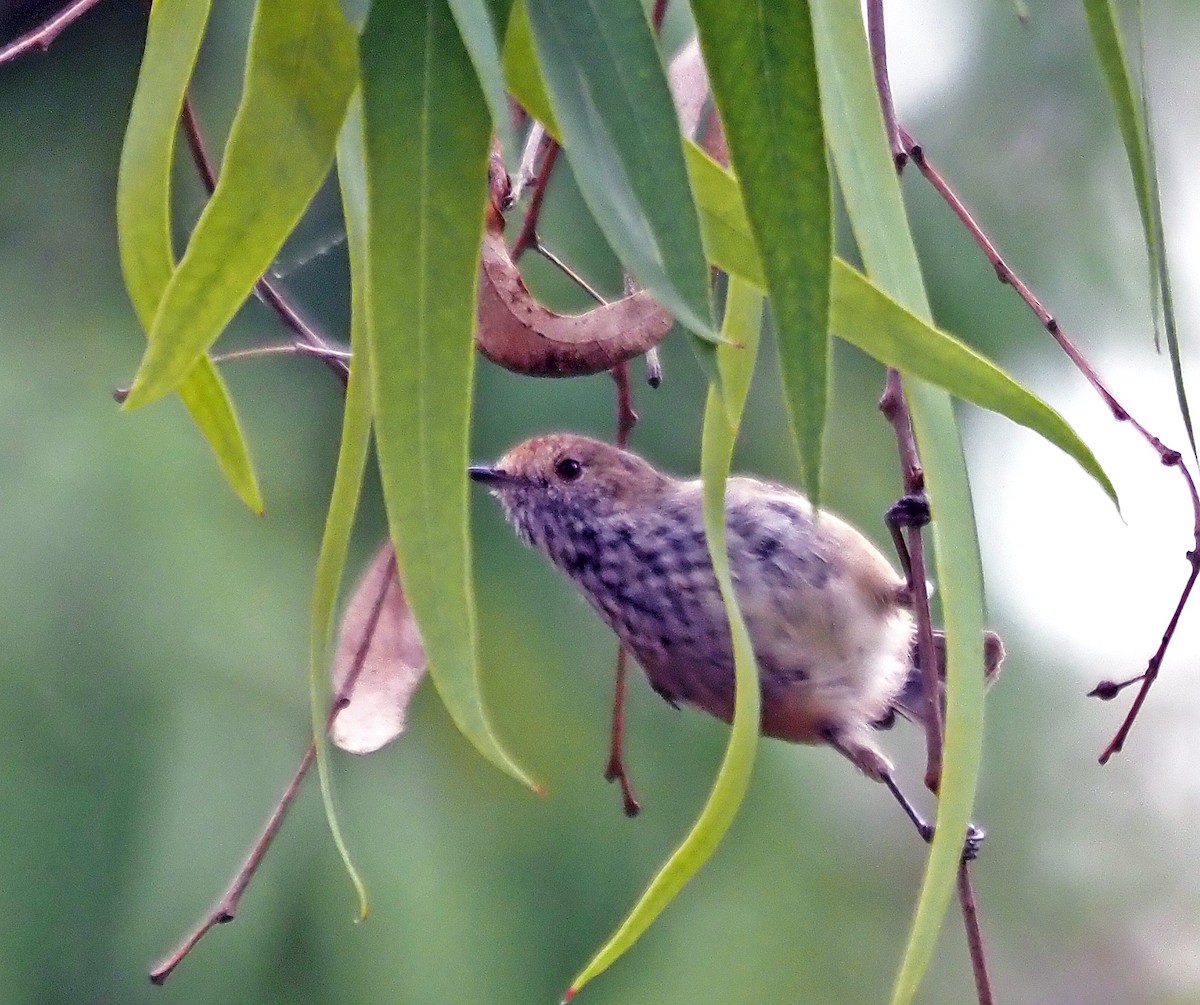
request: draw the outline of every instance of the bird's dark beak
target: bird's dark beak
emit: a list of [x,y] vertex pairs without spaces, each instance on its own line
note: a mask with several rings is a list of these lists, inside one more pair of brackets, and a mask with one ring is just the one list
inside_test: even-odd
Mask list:
[[488,485],[495,485],[504,483],[512,480],[511,475],[500,468],[484,465],[473,465],[467,468],[470,480]]

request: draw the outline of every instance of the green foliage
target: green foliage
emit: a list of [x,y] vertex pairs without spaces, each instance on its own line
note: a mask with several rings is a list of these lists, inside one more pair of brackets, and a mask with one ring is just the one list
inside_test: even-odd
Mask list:
[[485,191],[491,123],[466,51],[443,0],[432,0],[422,7],[389,0],[374,4],[362,41],[363,93],[368,214],[366,311],[374,385],[374,415],[381,476],[401,578],[421,630],[433,679],[456,723],[486,757],[521,781],[528,781],[494,736],[479,695],[467,512],[468,435],[475,352],[472,337],[484,201],[462,196]]
[[739,180],[755,244],[763,264],[790,416],[801,454],[804,485],[814,505],[819,505],[829,362],[829,290],[833,243],[832,201],[811,24],[806,0],[760,0],[732,4],[721,0],[695,0],[694,7],[701,46],[727,139],[733,168]]
[[703,257],[696,214],[690,193],[676,115],[651,30],[639,0],[589,0],[566,4],[550,0],[525,0],[539,62],[554,115],[584,198],[610,244],[637,279],[690,330],[703,337],[714,338],[706,262]]
[[189,241],[188,248],[162,294],[149,331],[149,346],[126,403],[127,409],[147,404],[173,389],[222,332],[293,230],[333,163],[335,144],[357,76],[355,37],[336,0],[263,0],[257,10],[248,59],[244,96],[230,136],[217,186]]
[[[122,161],[117,212],[126,284],[150,343],[128,401],[131,408],[178,390],[238,494],[256,510],[263,504],[225,385],[205,356],[284,243],[338,156],[352,269],[354,358],[338,464],[312,599],[313,728],[320,738],[327,685],[322,672],[374,424],[390,533],[439,693],[458,728],[490,762],[528,782],[491,727],[479,680],[466,483],[475,353],[472,343],[488,152],[493,131],[509,136],[506,89],[559,138],[584,200],[621,263],[693,332],[714,341],[708,270],[717,266],[732,275],[715,379],[709,386],[701,457],[709,544],[734,633],[739,701],[724,761],[704,811],[620,927],[574,981],[572,992],[620,958],[709,858],[737,814],[754,762],[759,714],[754,658],[734,597],[722,536],[724,484],[748,391],[765,292],[769,297],[785,391],[807,489],[818,500],[829,381],[829,333],[903,372],[935,516],[933,535],[949,651],[945,760],[935,838],[893,1001],[911,1002],[929,966],[951,891],[981,761],[983,593],[973,511],[951,395],[999,412],[1042,435],[1076,460],[1115,499],[1115,490],[1088,447],[1058,413],[980,354],[934,325],[883,127],[858,6],[827,1],[733,4],[695,0],[694,15],[730,143],[734,173],[725,171],[679,135],[659,50],[640,2],[515,3],[507,27],[492,20],[506,7],[470,0],[375,0],[360,40],[334,0],[259,0],[245,83],[217,188],[176,265],[170,243],[170,179],[176,121],[205,29],[208,3],[160,0],[155,6]],[[1146,240],[1164,295],[1169,293],[1152,155],[1107,3],[1091,3],[1087,9],[1133,170]],[[866,275],[833,255],[831,163]],[[318,743],[323,789],[338,848],[350,862],[333,811],[324,743]],[[1167,295],[1168,339],[1185,417],[1177,340]],[[350,96],[361,87],[362,117]]]
[[761,703],[756,662],[748,632],[737,605],[725,541],[725,485],[755,363],[764,307],[762,296],[745,282],[735,279],[730,284],[722,333],[727,341],[715,349],[721,379],[711,379],[705,411],[701,469],[704,486],[704,521],[710,555],[730,621],[735,659],[736,702],[729,743],[712,792],[694,826],[657,875],[617,931],[573,981],[568,998],[614,962],[630,948],[711,856],[736,816],[749,784],[757,745]]
[[[117,215],[122,267],[128,292],[142,327],[149,333],[160,301],[176,266],[171,241],[171,171],[180,113],[207,22],[210,3],[203,0],[163,0],[152,9],[139,85],[129,116],[117,185]],[[206,439],[235,492],[253,511],[262,513],[263,503],[250,455],[224,383],[210,360],[202,357],[178,386],[179,394]]]

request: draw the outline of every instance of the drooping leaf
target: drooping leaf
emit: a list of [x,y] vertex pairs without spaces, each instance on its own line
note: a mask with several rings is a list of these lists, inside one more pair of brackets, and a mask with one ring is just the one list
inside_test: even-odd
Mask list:
[[[983,703],[983,587],[979,550],[965,460],[951,402],[947,393],[911,375],[903,381],[933,512],[932,534],[947,640],[947,700],[936,828],[906,950],[896,976],[892,1005],[907,1005],[912,999],[929,965],[950,900],[973,804],[982,755]],[[812,0],[825,120],[834,161],[850,220],[868,275],[890,296],[926,323],[932,320],[885,132],[860,11],[835,0]]]
[[1003,415],[1037,433],[1078,462],[1116,504],[1116,490],[1091,451],[1062,416],[1047,403],[1012,379],[1007,373],[963,343],[908,312],[840,259],[836,264],[833,278],[831,315],[834,333],[879,361],[943,389],[960,398]]
[[503,58],[505,74],[512,94],[531,116],[543,125],[548,133],[557,138],[561,136],[561,131],[554,117],[539,65],[532,32],[524,0],[516,0],[512,8],[505,42]]
[[832,246],[832,201],[810,15],[806,0],[693,0],[692,6],[713,94],[724,125],[731,163],[741,187],[750,226],[763,268],[779,350],[786,400],[801,459],[804,485],[814,503],[819,505],[821,458],[826,413],[829,349],[828,307]]
[[[171,239],[171,171],[182,105],[206,26],[212,0],[158,0],[151,10],[139,79],[124,139],[117,186],[117,224],[121,264],[126,286],[143,329],[148,332],[175,265]],[[224,475],[240,498],[255,512],[262,513],[263,502],[247,446],[225,385],[209,358],[199,359],[178,387],[180,397],[213,450]]]
[[[834,261],[830,323],[832,332],[885,364],[899,367],[965,400],[997,412],[1045,437],[1079,463],[1116,503],[1115,489],[1090,449],[1055,410],[985,357],[902,307],[870,281],[840,259]],[[714,264],[762,289],[765,284],[735,180],[697,148],[688,147],[688,160],[700,210],[707,255]],[[880,256],[892,254],[898,243],[883,247]]]
[[641,0],[582,0],[568,4],[552,0],[525,0],[541,69],[565,151],[587,205],[610,245],[641,284],[684,325],[701,337],[715,338],[706,267],[675,112],[658,52]]
[[457,726],[490,761],[528,785],[527,777],[500,745],[487,718],[480,693],[467,514],[468,436],[475,351],[473,337],[491,127],[477,80],[445,0],[411,3],[375,0],[361,44],[369,219],[368,310],[377,445],[390,529],[409,603],[421,628],[432,677]]
[[356,37],[337,0],[260,0],[252,28],[244,92],[232,127],[218,183],[160,300],[149,335],[149,346],[125,405],[126,409],[150,403],[173,389],[228,324],[277,254],[330,169],[346,106],[357,80]]
[[1150,110],[1146,63],[1143,4],[1140,0],[1136,3],[1140,78],[1140,98],[1136,95],[1120,35],[1113,0],[1083,0],[1095,51],[1111,97],[1131,172],[1150,265],[1150,293],[1155,312],[1156,329],[1155,338],[1158,344],[1157,320],[1160,307],[1180,412],[1194,455],[1199,457],[1182,371],[1177,320],[1174,308],[1163,221]]
[[517,153],[506,92],[500,42],[505,25],[499,24],[500,33],[492,20],[496,12],[487,0],[448,0],[458,30],[470,56],[491,114],[493,129],[499,137],[502,149],[507,157],[515,157]]
[[623,955],[639,938],[711,856],[736,815],[749,783],[759,735],[761,697],[753,648],[735,596],[725,539],[725,488],[734,445],[754,367],[763,310],[763,297],[743,281],[733,278],[729,286],[723,330],[728,342],[715,348],[722,379],[710,382],[705,414],[701,465],[704,499],[704,519],[709,551],[731,626],[735,663],[736,685],[735,711],[728,746],[713,790],[695,825],[652,881],[621,926],[573,981],[567,999]]
[[337,816],[326,738],[331,677],[329,663],[332,621],[362,487],[370,441],[372,372],[369,341],[366,336],[366,189],[362,142],[361,102],[357,96],[351,102],[338,144],[338,170],[351,271],[351,335],[352,363],[348,379],[338,460],[315,574],[311,611],[310,646],[310,700],[313,736],[322,798],[330,833],[357,894],[360,918],[366,916],[368,909],[365,885],[353,862]]

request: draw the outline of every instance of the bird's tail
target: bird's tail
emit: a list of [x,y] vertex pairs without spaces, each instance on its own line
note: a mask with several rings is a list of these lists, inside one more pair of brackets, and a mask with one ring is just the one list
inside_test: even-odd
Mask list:
[[[923,696],[921,668],[916,643],[914,639],[910,671],[904,686],[893,701],[893,711],[915,722],[924,722],[926,706]],[[984,635],[984,662],[986,687],[992,685],[998,677],[1005,656],[1005,650],[1001,639],[995,632],[986,631]],[[934,637],[938,676],[942,692],[941,696],[944,708],[944,684],[946,673],[946,641],[943,631],[934,630]]]

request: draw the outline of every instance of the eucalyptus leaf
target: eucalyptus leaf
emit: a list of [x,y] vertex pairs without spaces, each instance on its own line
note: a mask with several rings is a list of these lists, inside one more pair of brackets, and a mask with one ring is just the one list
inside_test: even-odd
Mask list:
[[[181,110],[207,24],[212,0],[158,0],[151,9],[141,68],[123,144],[117,184],[117,226],[121,264],[127,290],[143,329],[148,332],[175,266],[171,235],[171,175]],[[263,502],[250,454],[225,384],[210,359],[201,356],[180,383],[177,392],[212,449],[223,472],[235,492],[254,512],[263,512]]]
[[356,37],[337,0],[259,0],[252,28],[244,92],[232,127],[218,183],[160,300],[149,334],[149,346],[124,407],[133,408],[150,403],[173,389],[220,335],[274,259],[329,171],[348,102],[357,81]]
[[532,784],[496,738],[483,706],[478,676],[476,619],[473,599],[467,504],[468,439],[475,351],[473,336],[491,128],[476,75],[445,0],[417,4],[396,0],[374,0],[361,45],[369,226],[367,310],[377,449],[390,530],[407,596],[425,643],[431,675],[455,723],[485,757],[524,784]]

